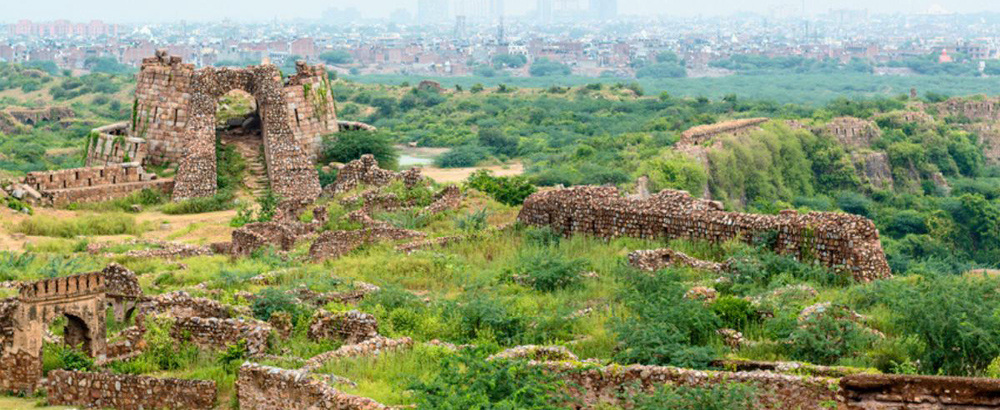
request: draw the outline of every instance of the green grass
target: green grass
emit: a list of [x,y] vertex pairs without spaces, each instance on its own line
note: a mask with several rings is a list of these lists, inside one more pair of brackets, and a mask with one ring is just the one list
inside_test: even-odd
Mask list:
[[236,205],[235,198],[232,192],[228,190],[223,190],[210,197],[196,198],[175,202],[165,204],[161,209],[163,213],[171,215],[191,214],[213,212],[233,209]]
[[129,235],[139,235],[151,229],[150,224],[138,224],[133,216],[122,213],[113,212],[111,213],[89,214],[74,218],[63,219],[47,216],[36,216],[23,220],[14,227],[14,231],[32,236],[41,236],[71,238],[82,236]]
[[440,347],[425,345],[417,345],[413,349],[383,353],[377,356],[350,358],[333,361],[320,368],[317,373],[328,374],[345,378],[355,383],[357,387],[341,384],[335,387],[346,392],[371,398],[385,405],[406,405],[415,403],[408,390],[410,385],[419,381],[428,381],[441,371],[440,363],[443,356],[451,353]]

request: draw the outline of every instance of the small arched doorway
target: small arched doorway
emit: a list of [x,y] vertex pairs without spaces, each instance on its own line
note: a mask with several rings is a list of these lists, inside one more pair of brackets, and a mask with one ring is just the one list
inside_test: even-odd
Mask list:
[[[216,149],[220,152],[218,160],[223,161],[233,161],[232,154],[236,153],[243,159],[242,174],[238,180],[230,181],[221,180],[219,189],[233,189],[244,188],[252,197],[259,197],[269,186],[263,143],[263,133],[261,111],[254,96],[244,90],[234,89],[221,96],[216,107]],[[219,164],[222,173],[235,168],[229,164]],[[222,185],[227,183],[241,185],[228,187]]]

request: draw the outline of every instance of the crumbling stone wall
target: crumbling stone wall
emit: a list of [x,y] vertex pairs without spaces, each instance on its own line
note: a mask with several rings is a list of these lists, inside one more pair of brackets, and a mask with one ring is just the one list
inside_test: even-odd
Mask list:
[[624,392],[649,391],[665,384],[680,386],[705,387],[722,384],[745,383],[757,388],[756,401],[764,408],[772,410],[829,410],[828,404],[837,402],[837,380],[828,378],[796,376],[765,372],[727,372],[705,371],[656,366],[635,365],[625,366],[616,365],[606,366],[580,365],[573,362],[535,362],[568,382],[567,393],[572,397],[583,402],[582,408],[594,408],[599,403],[619,404]]
[[126,196],[133,192],[147,188],[167,193],[173,189],[173,181],[169,179],[160,179],[154,174],[147,173],[138,165],[133,163],[49,171],[29,172],[24,183],[38,192],[44,205],[60,206],[75,202],[88,202],[109,200]]
[[166,313],[178,318],[190,318],[194,317],[227,319],[232,317],[234,313],[230,307],[220,302],[208,298],[194,297],[183,291],[175,291],[155,296],[157,297],[149,299],[143,307],[143,311],[147,313]]
[[869,151],[871,152],[858,152],[852,153],[852,161],[858,174],[863,177],[864,181],[879,189],[892,189],[894,185],[894,178],[893,178],[888,156],[885,152]]
[[987,163],[994,164],[1000,164],[1000,121],[992,121],[990,122],[980,122],[968,124],[960,124],[961,128],[978,136],[978,141],[983,147],[983,152]]
[[240,368],[236,386],[239,408],[245,410],[275,410],[298,409],[327,410],[385,410],[389,408],[371,399],[347,394],[335,389],[317,377],[305,371],[284,369],[251,363],[246,363]]
[[1,306],[5,316],[0,320],[3,330],[2,350],[0,354],[0,389],[7,391],[32,391],[42,376],[42,356],[43,336],[50,323],[59,318],[67,318],[67,323],[64,333],[64,341],[72,346],[80,345],[85,353],[99,361],[104,361],[106,353],[105,281],[102,272],[97,272],[49,279],[21,285],[16,303],[8,301]]
[[291,250],[294,246],[296,239],[302,234],[301,227],[294,223],[271,222],[250,223],[232,232],[232,246],[229,250],[233,255],[242,256],[248,255],[259,248],[272,245],[283,251]]
[[127,268],[116,263],[111,263],[104,268],[101,273],[104,277],[106,290],[106,297],[107,301],[111,306],[116,321],[122,322],[126,320],[131,312],[135,310],[143,298],[143,292],[135,274]]
[[322,233],[312,244],[309,251],[310,257],[314,260],[334,259],[344,255],[365,244],[381,241],[390,241],[417,238],[423,238],[425,234],[418,231],[382,226],[374,226],[352,231],[331,231]]
[[340,131],[361,131],[376,132],[377,128],[371,125],[365,123],[352,121],[338,121],[338,126]]
[[197,346],[216,349],[223,349],[228,346],[237,344],[240,340],[245,340],[248,354],[253,355],[264,353],[267,347],[267,340],[272,328],[267,323],[254,320],[206,318],[196,317],[184,317],[176,319],[171,329],[172,337],[179,340],[186,338]]
[[321,340],[326,339],[339,340],[349,344],[355,344],[378,336],[378,327],[376,318],[372,315],[355,310],[344,312],[333,313],[319,309],[313,317],[308,330],[308,337],[312,340]]
[[398,349],[403,349],[411,347],[413,343],[412,339],[405,337],[395,339],[391,339],[381,336],[377,336],[359,343],[343,345],[336,350],[325,352],[310,358],[301,369],[304,371],[315,371],[331,360],[347,357],[370,356]]
[[209,410],[214,408],[217,394],[215,381],[187,380],[133,375],[55,370],[48,373],[46,386],[47,390],[47,400],[50,405],[79,406],[85,408],[112,408],[118,410],[167,409],[176,410]]
[[29,108],[19,108],[11,107],[3,110],[8,114],[23,125],[29,125],[33,126],[45,121],[59,121],[68,118],[73,118],[75,115],[71,109],[63,107],[51,107],[35,109]]
[[964,117],[976,121],[995,121],[1000,120],[1000,99],[996,98],[979,98],[975,99],[965,98],[952,98],[936,105],[936,108],[945,116],[953,116]]
[[379,168],[376,160],[372,154],[364,154],[360,159],[351,161],[339,169],[336,180],[331,184],[324,188],[324,195],[331,196],[349,191],[362,184],[375,187],[385,186],[395,180],[402,179],[408,188],[414,187],[423,180],[418,168],[413,168],[403,172],[396,172]]
[[318,145],[319,132],[336,132],[338,127],[328,86],[318,86],[316,90],[326,90],[324,95],[314,95],[316,104],[305,104],[304,90],[317,83],[328,84],[323,66],[311,67],[304,64],[297,65],[297,72],[285,85],[277,68],[272,65],[256,66],[240,69],[206,67],[197,71],[178,57],[168,57],[165,51],[158,51],[155,57],[144,59],[137,81],[136,98],[131,135],[148,140],[150,158],[154,163],[171,162],[179,163],[173,198],[177,200],[214,195],[216,188],[215,135],[217,101],[220,97],[233,90],[241,90],[253,95],[257,102],[262,123],[262,135],[270,187],[283,198],[315,198],[320,192],[318,174],[311,162]]
[[892,276],[879,240],[878,231],[872,221],[862,217],[848,214],[813,212],[803,215],[793,211],[775,215],[761,215],[722,211],[719,203],[692,198],[687,192],[664,190],[647,200],[628,199],[621,196],[616,188],[583,186],[535,193],[526,199],[517,219],[527,225],[548,226],[563,234],[584,233],[604,237],[628,236],[645,238],[690,239],[706,240],[717,243],[737,238],[747,241],[770,240],[775,251],[790,254],[802,259],[814,259],[829,267],[846,269],[860,282]]
[[128,163],[133,162],[143,164],[147,151],[146,139],[127,136],[129,122],[121,122],[94,129],[88,137],[87,148],[87,157],[84,165],[89,167]]
[[702,125],[691,128],[683,132],[677,145],[699,145],[706,142],[719,135],[724,134],[743,134],[758,129],[760,124],[767,122],[769,118],[753,118],[728,121],[719,123]]
[[723,269],[723,265],[719,263],[697,259],[680,252],[667,248],[651,250],[640,250],[629,253],[628,256],[629,264],[637,269],[654,272],[669,266],[683,266],[706,270],[714,272],[721,272]]
[[841,145],[853,148],[865,148],[870,146],[875,140],[881,136],[881,131],[875,122],[852,117],[839,117],[834,119],[825,126],[826,131],[835,137]]
[[840,388],[846,410],[885,410],[908,409],[962,410],[973,409],[993,409],[1000,408],[1000,380],[989,378],[974,378],[894,375],[861,374],[847,376],[840,379]]

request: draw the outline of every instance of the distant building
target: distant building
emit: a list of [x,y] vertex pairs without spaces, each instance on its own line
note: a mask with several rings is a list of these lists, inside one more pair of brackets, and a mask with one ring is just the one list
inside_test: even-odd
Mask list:
[[449,19],[449,0],[417,0],[417,20],[418,24],[432,24],[444,22]]
[[939,63],[949,63],[953,62],[953,58],[947,54],[947,49],[942,49],[942,53],[939,57]]
[[595,18],[601,20],[617,19],[618,11],[618,0],[590,0],[590,14]]
[[553,0],[537,0],[537,15],[538,19],[541,23],[546,24],[552,23],[553,19]]

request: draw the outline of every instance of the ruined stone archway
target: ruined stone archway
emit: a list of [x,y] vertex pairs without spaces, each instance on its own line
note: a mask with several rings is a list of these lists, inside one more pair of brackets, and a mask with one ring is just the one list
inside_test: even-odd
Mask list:
[[0,357],[0,388],[6,391],[32,391],[42,376],[42,361],[43,335],[49,324],[61,317],[68,318],[64,338],[67,343],[83,345],[85,353],[100,361],[106,358],[106,335],[105,284],[102,272],[96,272],[44,280],[21,286],[17,299],[9,299],[0,303],[0,332],[3,336]]
[[175,180],[173,200],[212,196],[216,191],[215,130],[217,103],[220,97],[233,90],[243,91],[253,96],[258,105],[268,178],[272,190],[285,199],[314,199],[320,192],[318,174],[312,162],[319,149],[322,135],[339,131],[333,98],[325,68],[297,62],[295,75],[285,80],[275,65],[263,65],[237,69],[208,67],[196,70],[190,64],[182,64],[180,57],[168,57],[165,51],[158,51],[156,57],[144,60],[138,79],[131,135],[147,139],[150,153],[148,158],[151,163],[179,162],[179,168]]

